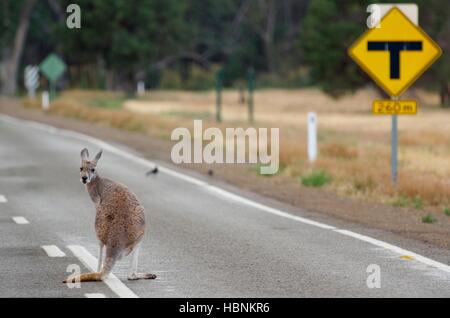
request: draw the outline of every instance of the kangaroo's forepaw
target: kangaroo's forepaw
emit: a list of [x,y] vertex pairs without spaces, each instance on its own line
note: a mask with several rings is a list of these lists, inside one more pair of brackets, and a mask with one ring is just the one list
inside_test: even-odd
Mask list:
[[128,275],[128,280],[132,280],[147,279],[155,279],[158,277],[154,274],[148,273],[133,273]]

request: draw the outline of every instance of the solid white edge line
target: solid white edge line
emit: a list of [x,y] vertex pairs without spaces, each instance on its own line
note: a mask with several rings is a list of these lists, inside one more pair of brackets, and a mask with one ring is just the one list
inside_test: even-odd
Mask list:
[[6,197],[4,195],[0,195],[0,203],[7,203],[8,201]]
[[[158,168],[162,172],[200,186],[204,186],[209,190],[221,194],[225,197],[231,199],[253,206],[269,213],[321,228],[325,229],[332,230],[339,234],[346,235],[373,245],[387,249],[402,255],[411,255],[418,261],[430,266],[433,266],[446,272],[450,272],[450,266],[433,260],[416,253],[404,249],[376,239],[346,230],[334,228],[335,227],[297,216],[291,214],[256,202],[227,191],[190,176],[183,174],[162,166],[159,163]],[[0,119],[4,121],[21,125],[25,125],[51,133],[74,138],[91,143],[111,152],[139,163],[147,167],[154,168],[155,164],[146,159],[134,155],[126,152],[103,141],[87,135],[69,130],[61,129],[49,125],[21,119],[1,114]]]
[[279,216],[287,218],[300,222],[318,227],[325,229],[331,230],[336,228],[335,227],[318,222],[301,217],[270,207],[240,196],[212,185],[208,185],[207,189],[228,198],[255,208],[263,211],[269,213]]
[[14,216],[16,217],[12,217],[13,221],[17,224],[23,225],[25,224],[29,224],[29,222],[25,217],[19,216]]
[[102,293],[86,293],[84,294],[86,298],[106,298],[106,296]]
[[[121,298],[138,298],[138,296],[132,291],[121,281],[117,278],[114,274],[110,273],[107,278],[102,281],[115,293]],[[89,270],[93,271],[97,271],[98,260],[86,250],[83,246],[77,245],[68,245],[67,248],[72,251],[72,252]]]
[[49,257],[63,257],[67,255],[56,246],[54,245],[45,245],[40,247],[46,252]]
[[439,269],[446,272],[450,273],[450,266],[444,264],[433,260],[413,252],[404,249],[394,245],[378,240],[368,236],[363,235],[347,230],[339,229],[335,229],[334,231],[344,235],[352,237],[371,244],[391,251],[404,256],[409,256],[418,261],[425,264]]

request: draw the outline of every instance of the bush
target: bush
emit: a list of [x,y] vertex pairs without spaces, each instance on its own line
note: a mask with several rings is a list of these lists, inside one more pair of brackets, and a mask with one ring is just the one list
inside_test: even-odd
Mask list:
[[425,223],[431,224],[432,223],[436,222],[436,220],[434,216],[430,214],[428,214],[422,217],[422,222]]
[[422,210],[424,205],[423,200],[420,196],[416,196],[412,198],[411,198],[404,194],[401,194],[400,196],[395,199],[392,203],[393,206],[400,207],[412,207],[418,210]]
[[450,216],[450,208],[448,207],[443,207],[443,212],[446,216]]
[[332,179],[330,175],[324,170],[318,170],[310,173],[301,177],[301,183],[305,186],[320,187],[325,185],[331,182]]

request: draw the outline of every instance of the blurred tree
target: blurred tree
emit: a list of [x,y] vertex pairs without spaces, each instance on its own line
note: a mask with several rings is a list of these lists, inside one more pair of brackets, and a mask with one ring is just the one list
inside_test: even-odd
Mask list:
[[[93,64],[105,68],[108,86],[122,88],[130,92],[134,92],[135,80],[144,78],[145,74],[141,74],[149,65],[171,54],[176,53],[184,42],[184,33],[185,25],[184,16],[185,6],[183,2],[172,0],[148,0],[144,1],[132,0],[117,0],[113,1],[93,0],[80,0],[76,3],[82,8],[82,29],[68,29],[63,25],[59,25],[56,31],[63,51],[69,63],[78,65]],[[68,5],[72,0],[63,0],[63,6]]]
[[[371,1],[360,1],[350,0],[343,2],[338,2],[330,0],[312,0],[309,7],[300,35],[298,43],[314,82],[319,85],[327,92],[333,95],[338,95],[347,90],[353,90],[368,82],[368,78],[348,56],[347,49],[366,29],[366,21],[367,17],[366,8]],[[433,38],[438,42],[445,52],[450,49],[450,2],[439,0],[421,0],[417,1],[419,8],[419,18],[421,27]],[[443,54],[439,60],[426,75],[432,78],[434,83],[439,83],[441,95],[441,104],[446,105],[450,99],[449,83],[450,69],[450,58],[449,54]],[[396,0],[397,3],[409,3],[409,0]],[[392,2],[388,0],[380,0],[379,3]]]
[[430,71],[425,75],[429,82],[430,77],[436,81],[439,87],[440,97],[440,103],[442,107],[450,107],[450,90],[449,86],[450,76],[450,56],[448,53],[450,50],[450,1],[434,0],[418,0],[419,9],[419,16],[420,24],[425,30],[439,45],[442,49],[443,53],[437,62],[432,66]]
[[[197,84],[213,77],[206,75],[217,67],[223,67],[223,85],[228,86],[245,79],[248,68],[253,68],[264,85],[291,86],[313,84],[321,86],[328,94],[337,95],[347,90],[353,90],[371,81],[364,73],[347,55],[347,49],[366,29],[366,6],[372,2],[368,0],[335,1],[331,0],[123,0],[76,0],[81,9],[81,29],[68,29],[65,23],[67,6],[73,0],[1,0],[0,5],[0,35],[2,70],[0,78],[3,92],[14,92],[21,67],[30,63],[37,64],[50,52],[55,51],[61,55],[69,65],[69,78],[73,85],[85,87],[102,87],[124,89],[134,93],[136,80],[146,80],[147,87],[157,87],[163,79],[167,82],[166,69],[170,67],[171,77],[177,76],[180,87],[211,87],[214,83]],[[445,52],[449,50],[450,1],[440,0],[418,0],[421,26],[439,43]],[[449,80],[450,55],[444,54],[418,84],[439,86],[443,106],[450,103]],[[410,2],[410,0],[397,0],[397,2]]]
[[230,44],[230,36],[232,36],[229,31],[239,7],[239,1],[235,0],[205,0],[201,1],[195,0],[187,0],[187,6],[186,19],[188,23],[186,31],[190,39],[190,48],[207,59],[214,61],[222,60],[224,55],[229,54],[235,47],[223,45],[225,43]]
[[0,38],[3,45],[2,53],[1,81],[2,89],[2,93],[7,94],[15,94],[17,89],[17,81],[20,58],[21,58],[28,30],[31,12],[37,0],[11,1],[4,0],[2,3],[2,32]]
[[349,0],[344,2],[337,2],[330,0],[312,0],[310,5],[303,25],[298,43],[303,53],[304,59],[310,69],[312,79],[327,92],[333,95],[338,95],[349,89],[354,89],[365,83],[365,78],[357,66],[347,55],[347,48],[366,30],[366,1]]
[[277,11],[278,7],[275,0],[258,0],[257,4],[252,9],[249,14],[250,18],[251,25],[256,33],[261,39],[263,43],[267,69],[270,72],[275,72],[276,67],[275,54],[275,27],[277,19]]

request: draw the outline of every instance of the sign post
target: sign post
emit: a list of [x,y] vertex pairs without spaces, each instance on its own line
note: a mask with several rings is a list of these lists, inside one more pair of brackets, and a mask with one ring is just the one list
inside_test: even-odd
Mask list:
[[[410,5],[400,5],[392,4],[387,12],[381,19],[377,25],[367,31],[349,48],[348,53],[353,60],[390,96],[392,100],[378,100],[373,103],[372,110],[374,114],[381,114],[392,115],[391,134],[391,173],[393,185],[397,185],[398,173],[397,161],[398,147],[398,115],[415,115],[417,111],[417,103],[413,101],[401,101],[400,97],[412,83],[416,81],[425,71],[428,67],[436,61],[442,53],[439,47],[417,24],[418,12],[402,12]],[[407,15],[414,17],[412,22]],[[379,12],[383,8],[380,4]],[[418,8],[412,4],[413,8]]]
[[249,68],[247,76],[248,80],[248,121],[253,124],[254,118],[254,105],[253,96],[255,77],[255,72],[253,68]]
[[[393,114],[392,116],[391,125],[391,175],[392,181],[395,187],[397,185],[398,173],[398,119],[397,114]],[[395,101],[399,99],[396,97],[391,97],[391,99]]]
[[222,101],[221,96],[221,92],[223,84],[223,69],[221,69],[217,72],[216,77],[216,120],[217,122],[221,122],[222,121],[221,114],[221,105]]

